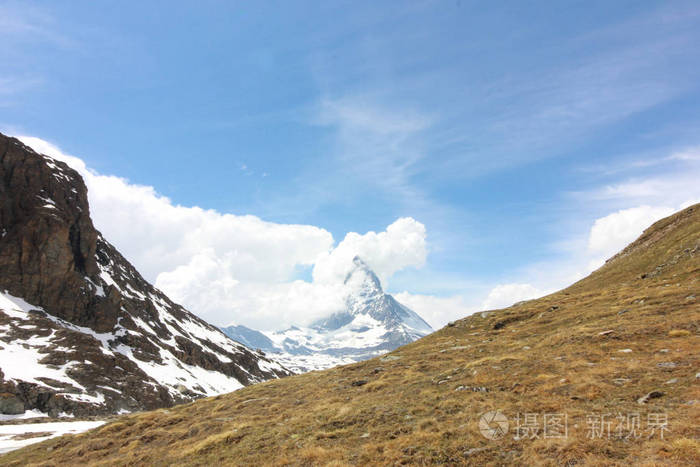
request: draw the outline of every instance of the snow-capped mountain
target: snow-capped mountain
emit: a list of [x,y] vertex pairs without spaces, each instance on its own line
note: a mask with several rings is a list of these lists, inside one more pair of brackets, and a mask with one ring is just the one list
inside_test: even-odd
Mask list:
[[0,413],[20,413],[25,410],[37,410],[55,415],[62,413],[84,415],[157,408],[237,389],[249,384],[291,373],[278,363],[228,338],[217,328],[205,322],[175,303],[145,280],[136,270],[94,227],[90,218],[86,187],[78,173],[64,163],[37,153],[17,140],[0,134]]
[[348,291],[344,309],[304,327],[294,326],[286,330],[274,332],[261,332],[239,325],[222,328],[225,333],[233,339],[268,353],[287,367],[299,372],[326,368],[340,364],[349,363],[370,358],[411,342],[432,332],[432,328],[417,314],[383,291],[379,279],[359,257],[355,257],[352,266],[344,281]]

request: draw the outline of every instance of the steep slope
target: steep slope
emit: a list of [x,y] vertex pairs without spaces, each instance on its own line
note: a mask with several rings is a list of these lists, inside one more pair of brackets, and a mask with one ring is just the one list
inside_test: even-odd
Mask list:
[[387,352],[433,332],[432,328],[417,314],[399,303],[390,295],[385,293],[377,276],[359,257],[355,257],[352,266],[344,281],[348,291],[344,309],[314,323],[309,327],[295,326],[285,330],[269,333],[262,333],[243,326],[230,326],[221,329],[232,339],[248,344],[271,355],[287,367],[297,372],[323,369],[338,365],[364,360]]
[[81,415],[157,408],[237,389],[245,385],[289,374],[280,365],[230,340],[218,330],[171,301],[146,281],[94,227],[90,218],[86,188],[79,174],[63,163],[36,153],[15,139],[0,135],[0,391],[13,411],[35,409],[56,415],[62,412]]
[[46,452],[51,451],[51,463],[190,465],[419,465],[694,465],[700,464],[700,373],[700,204],[654,224],[641,238],[587,278],[560,292],[506,309],[482,312],[461,320],[385,356],[337,368],[276,380],[172,409],[128,416],[83,435],[52,440],[0,457],[0,462],[9,465],[46,465]]

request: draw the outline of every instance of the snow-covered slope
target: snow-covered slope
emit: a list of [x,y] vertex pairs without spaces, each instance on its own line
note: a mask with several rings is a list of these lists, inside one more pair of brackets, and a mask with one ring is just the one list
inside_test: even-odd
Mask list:
[[278,332],[260,332],[239,325],[223,328],[224,332],[232,338],[250,344],[266,352],[287,367],[298,372],[320,369],[366,359],[389,351],[431,333],[432,329],[420,316],[394,299],[391,295],[384,293],[378,278],[360,258],[356,257],[345,279],[348,292],[345,301],[345,308],[306,327],[294,327]]
[[2,454],[32,444],[44,441],[59,436],[70,434],[77,434],[103,425],[105,421],[60,421],[62,422],[38,423],[20,424],[0,425],[0,454]]
[[85,415],[157,408],[237,389],[249,384],[290,374],[280,364],[230,339],[218,329],[185,310],[147,282],[125,258],[95,230],[90,219],[85,185],[79,175],[65,164],[36,153],[15,139],[0,134],[0,413],[10,414],[25,409],[58,414],[63,413]]

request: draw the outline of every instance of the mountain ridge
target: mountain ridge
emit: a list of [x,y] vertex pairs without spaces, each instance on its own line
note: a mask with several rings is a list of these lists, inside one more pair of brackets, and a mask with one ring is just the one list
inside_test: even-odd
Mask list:
[[[4,355],[0,367],[0,392],[10,395],[28,410],[35,409],[55,415],[60,413],[86,415],[158,408],[238,388],[273,377],[287,376],[289,372],[277,363],[230,340],[217,329],[176,304],[145,280],[131,264],[95,229],[91,221],[86,187],[80,175],[64,163],[36,152],[16,139],[0,135],[0,321],[0,351]],[[13,364],[12,358],[25,364]]]

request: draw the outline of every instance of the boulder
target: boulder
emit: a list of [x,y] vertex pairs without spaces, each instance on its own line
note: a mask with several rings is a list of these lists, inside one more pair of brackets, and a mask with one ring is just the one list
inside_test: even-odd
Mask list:
[[19,398],[12,394],[6,393],[2,393],[0,396],[0,414],[11,415],[15,415],[24,413],[25,409],[24,404]]

